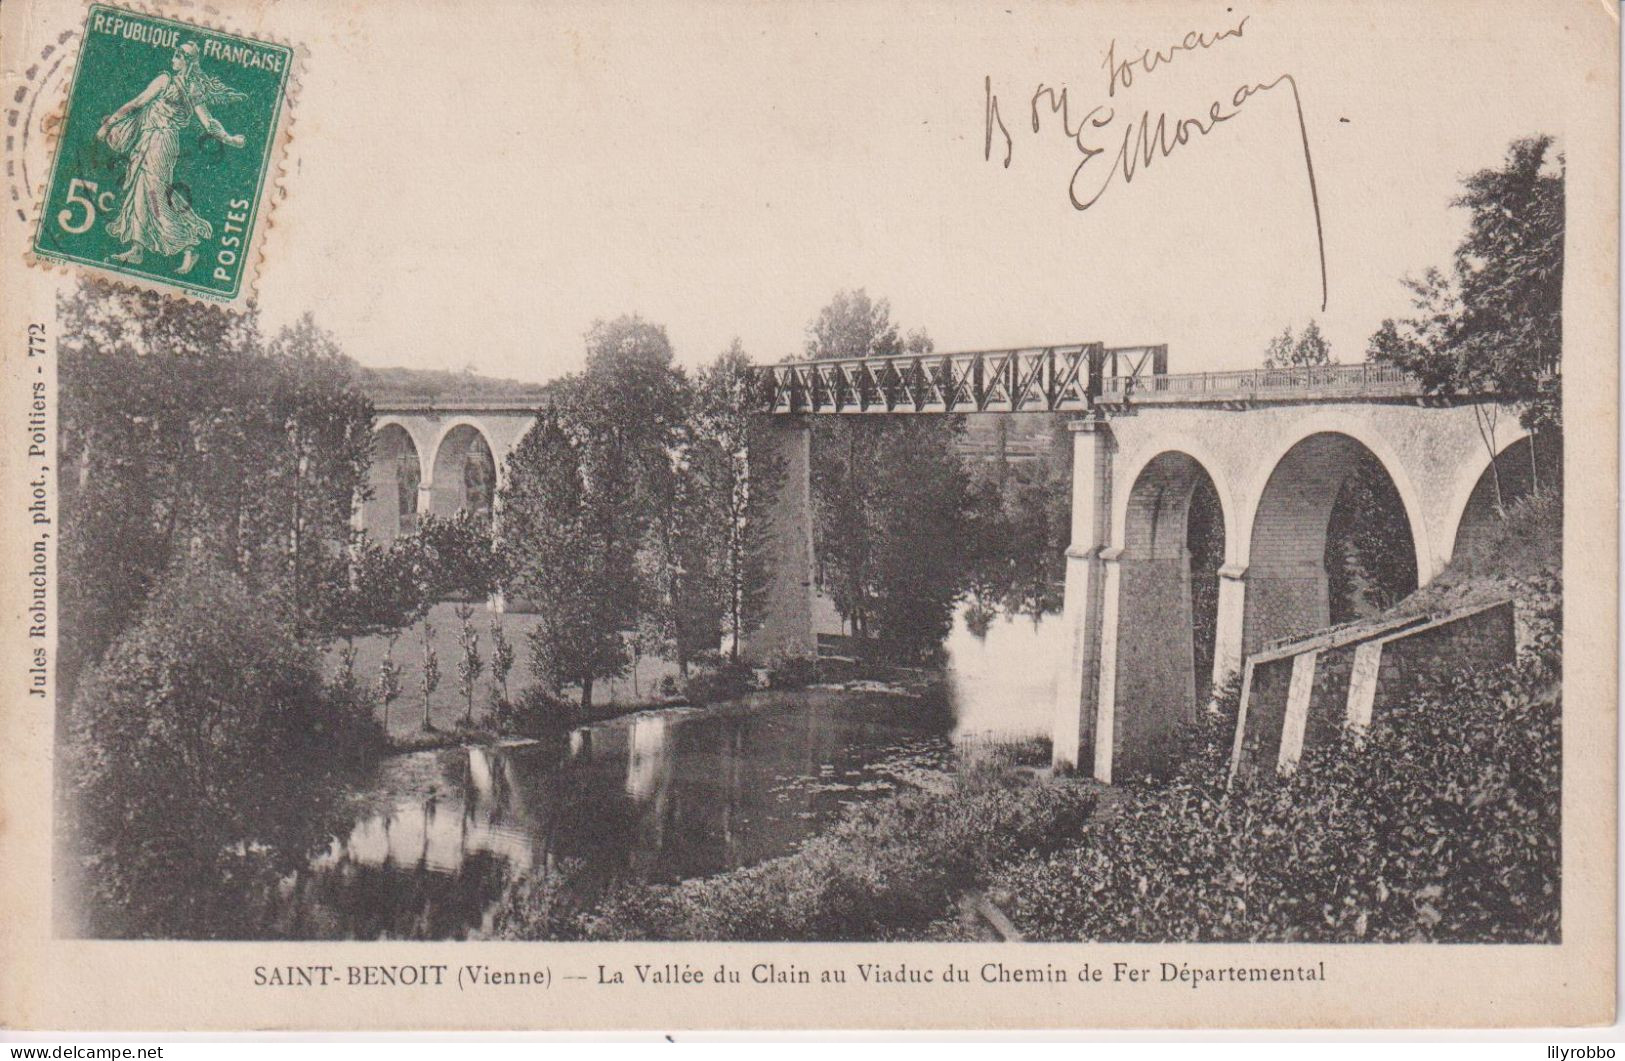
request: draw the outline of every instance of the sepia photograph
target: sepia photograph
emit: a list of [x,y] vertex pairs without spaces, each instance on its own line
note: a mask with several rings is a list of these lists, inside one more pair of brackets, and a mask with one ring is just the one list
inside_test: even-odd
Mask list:
[[[816,993],[933,986],[943,1010],[853,1009],[851,1020],[901,1027],[1113,1024],[1106,1014],[1037,1009],[1103,978],[1138,994],[1132,1024],[1231,1023],[1208,1007],[1243,998],[1236,1023],[1424,1024],[1386,962],[1493,963],[1502,986],[1439,1011],[1487,1023],[1520,962],[1546,970],[1550,1023],[1614,1017],[1618,15],[1589,4],[1258,5],[660,4],[49,3],[6,10],[8,323],[7,387],[21,408],[5,478],[20,590],[6,734],[31,762],[0,789],[24,891],[0,892],[0,1025],[58,1012],[55,974],[7,992],[24,954],[66,953],[109,978],[143,940],[219,971],[223,1013],[309,996],[286,1026],[338,1026],[323,988],[378,987],[403,1014],[420,991],[540,984],[602,1027],[648,1022],[598,1002],[617,988],[716,982],[725,1010],[686,995],[673,1026],[818,1026]],[[1029,992],[1002,1018],[952,1013],[956,963],[970,990]],[[567,1026],[504,995],[470,1022]],[[438,1003],[390,1023],[460,1022]],[[1395,993],[1361,1009],[1353,983]]]

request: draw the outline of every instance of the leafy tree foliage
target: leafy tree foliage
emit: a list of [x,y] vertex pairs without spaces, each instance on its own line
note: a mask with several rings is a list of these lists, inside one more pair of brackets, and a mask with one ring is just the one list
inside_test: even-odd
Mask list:
[[631,316],[593,327],[585,372],[553,384],[546,408],[509,460],[502,549],[511,565],[510,590],[535,605],[541,616],[530,638],[530,659],[539,680],[552,691],[578,684],[589,707],[594,680],[624,674],[632,656],[653,650],[670,654],[685,675],[694,656],[715,651],[725,626],[735,646],[759,624],[765,603],[767,507],[777,488],[779,472],[771,455],[751,444],[757,398],[749,361],[737,343],[692,380],[674,365],[664,330]]
[[[433,603],[452,597],[464,601],[484,599],[495,593],[504,580],[504,555],[497,549],[489,518],[461,511],[450,519],[425,515],[412,534],[402,535],[383,546],[365,535],[356,536],[349,553],[349,579],[327,589],[318,603],[324,630],[346,642],[341,652],[347,676],[357,637],[390,636],[392,651],[394,634],[425,619]],[[439,665],[430,641],[432,629],[425,620],[421,636],[427,678],[434,678],[422,688],[425,703],[424,726],[428,729],[428,699],[439,682]],[[463,642],[458,676],[469,661],[469,645]],[[393,692],[399,695],[399,668],[395,668]],[[391,699],[379,698],[387,713]],[[468,631],[466,622],[460,632],[466,638]]]
[[502,545],[510,561],[512,592],[534,604],[541,615],[528,640],[533,671],[549,690],[579,684],[584,708],[591,706],[594,681],[623,674],[629,662],[623,632],[635,629],[650,592],[638,558],[650,540],[658,504],[671,495],[671,442],[684,413],[681,384],[664,330],[637,317],[623,317],[611,322],[598,322],[588,334],[585,371],[552,386],[548,404],[509,459]]
[[713,587],[733,659],[737,661],[744,638],[760,627],[765,611],[769,577],[770,507],[785,478],[781,459],[757,438],[763,427],[756,412],[758,393],[748,356],[736,338],[728,350],[700,372],[695,384],[694,434],[701,444],[696,447],[695,464],[720,534],[712,540]]
[[413,560],[414,573],[424,587],[424,608],[436,601],[454,597],[478,600],[494,595],[505,580],[507,558],[498,546],[490,519],[479,512],[460,511],[451,517],[422,516],[415,534],[397,540],[395,547]]
[[1071,440],[1065,415],[1051,416],[1048,451],[1038,460],[1012,464],[1003,459],[973,465],[968,471],[973,485],[967,536],[968,553],[965,585],[973,601],[967,617],[973,630],[984,630],[999,609],[1037,619],[1060,610],[1065,573],[1065,550],[1069,542],[1071,514]]
[[1274,369],[1301,367],[1312,367],[1337,363],[1331,355],[1330,345],[1321,332],[1316,321],[1311,320],[1302,333],[1295,338],[1289,325],[1281,333],[1270,340],[1267,350],[1264,367]]
[[645,575],[644,600],[639,623],[630,642],[635,657],[650,649],[666,651],[675,661],[685,678],[692,655],[716,648],[721,614],[718,555],[720,536],[725,533],[723,499],[708,487],[711,477],[721,470],[716,454],[717,442],[702,432],[699,396],[682,377],[674,396],[679,410],[664,445],[666,464],[650,478],[652,515],[651,534],[640,569]]
[[551,689],[578,683],[584,707],[590,707],[594,680],[621,675],[629,664],[622,632],[636,628],[646,589],[636,561],[651,531],[652,500],[657,496],[667,456],[661,441],[671,422],[652,406],[644,411],[617,393],[615,362],[631,363],[627,387],[663,405],[666,416],[674,411],[676,393],[650,369],[669,369],[670,351],[662,334],[637,321],[632,326],[652,342],[652,349],[614,348],[585,375],[560,381],[551,403],[509,458],[508,488],[504,498],[504,546],[512,560],[514,593],[535,603],[541,618],[530,636],[531,661],[538,679]]
[[335,345],[308,317],[265,342],[253,312],[238,314],[153,294],[120,293],[88,281],[62,300],[61,422],[63,683],[65,689],[135,617],[156,586],[183,561],[211,561],[238,575],[266,607],[286,616],[304,636],[329,636],[325,600],[347,581],[351,508],[365,482],[372,444],[371,406],[351,382],[350,365]]
[[[877,635],[913,647],[931,647],[947,632],[967,561],[963,546],[971,505],[969,481],[953,446],[963,426],[960,417],[819,417],[814,424],[812,467],[815,517],[815,545],[826,587],[851,631],[858,636]],[[929,338],[919,331],[904,339],[890,317],[890,304],[860,291],[838,293],[808,327],[807,358],[884,356],[932,350]]]
[[425,562],[420,539],[404,535],[385,546],[363,536],[352,547],[350,581],[326,595],[323,602],[325,626],[336,636],[350,643],[359,638],[393,633],[413,624],[426,612],[432,600],[434,578]]
[[236,572],[201,562],[186,564],[168,574],[134,625],[115,640],[101,661],[88,672],[68,710],[66,787],[77,813],[71,819],[90,901],[90,928],[97,934],[183,936],[241,931],[242,903],[324,848],[330,835],[321,828],[330,809],[319,794],[329,788],[310,776],[344,756],[376,745],[381,738],[366,707],[323,687],[314,649],[298,636],[290,619],[268,608]]
[[[1384,321],[1367,346],[1370,359],[1397,365],[1417,377],[1431,394],[1497,394],[1514,403],[1524,426],[1536,434],[1561,427],[1560,386],[1565,175],[1564,155],[1552,152],[1553,138],[1544,135],[1513,141],[1501,167],[1481,170],[1464,179],[1464,190],[1451,204],[1469,211],[1469,231],[1457,247],[1449,273],[1431,267],[1421,278],[1402,281],[1411,292],[1415,316]],[[1483,407],[1479,427],[1492,461],[1499,451],[1495,407]],[[1497,471],[1497,503],[1502,501]]]
[[504,526],[503,546],[511,558],[511,592],[531,604],[539,619],[529,636],[530,661],[537,680],[554,692],[570,682],[621,673],[625,665],[619,638],[624,616],[617,601],[608,599],[619,577],[603,569],[607,557],[630,567],[634,551],[628,546],[612,557],[611,543],[599,542],[591,512],[582,444],[561,405],[544,408],[508,460],[507,488],[503,498]]

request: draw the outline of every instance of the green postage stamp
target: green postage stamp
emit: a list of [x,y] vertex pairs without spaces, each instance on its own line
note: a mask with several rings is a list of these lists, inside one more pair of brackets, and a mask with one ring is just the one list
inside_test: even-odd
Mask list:
[[292,47],[160,16],[96,4],[89,8],[62,129],[33,244],[39,258],[91,267],[141,285],[228,302],[247,296],[252,285],[258,228],[263,227],[294,64]]

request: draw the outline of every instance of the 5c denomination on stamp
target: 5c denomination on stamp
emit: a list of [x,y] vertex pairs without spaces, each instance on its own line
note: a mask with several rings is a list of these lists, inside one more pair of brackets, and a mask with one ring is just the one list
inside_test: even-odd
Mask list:
[[146,286],[228,302],[247,296],[251,287],[257,230],[263,223],[295,58],[291,46],[229,33],[212,27],[98,4],[89,8],[66,114],[32,248],[40,258],[94,268]]

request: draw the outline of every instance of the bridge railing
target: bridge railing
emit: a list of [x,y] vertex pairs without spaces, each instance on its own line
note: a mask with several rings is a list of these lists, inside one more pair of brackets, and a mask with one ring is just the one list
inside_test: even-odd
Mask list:
[[1284,398],[1293,394],[1316,395],[1354,395],[1409,394],[1419,387],[1414,378],[1392,365],[1364,361],[1358,364],[1305,366],[1214,372],[1168,374],[1145,377],[1117,377],[1104,379],[1100,399],[1103,404],[1119,404],[1136,400],[1223,398]]

